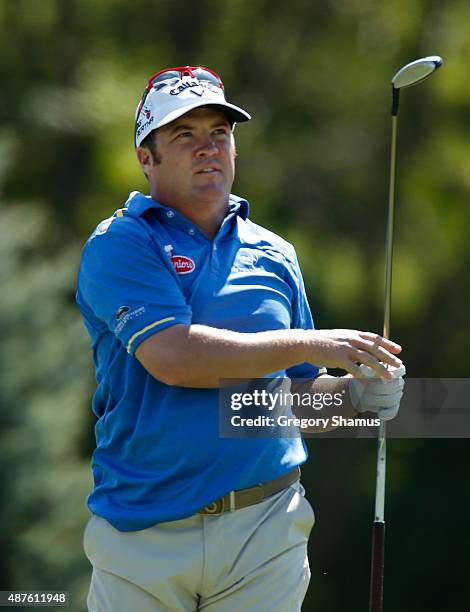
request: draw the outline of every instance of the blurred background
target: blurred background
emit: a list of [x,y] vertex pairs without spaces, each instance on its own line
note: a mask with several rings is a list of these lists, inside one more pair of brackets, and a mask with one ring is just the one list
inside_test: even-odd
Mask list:
[[[133,115],[147,78],[162,67],[186,64],[207,65],[221,74],[230,100],[252,112],[254,120],[237,128],[238,164],[234,193],[250,200],[252,219],[285,236],[297,249],[317,326],[382,330],[383,266],[390,142],[390,79],[401,65],[424,55],[442,54],[446,65],[429,81],[402,93],[399,125],[396,245],[391,336],[401,344],[410,377],[468,377],[470,279],[470,87],[467,80],[470,52],[470,6],[466,0],[326,0],[319,2],[264,0],[133,0],[0,0],[1,93],[0,98],[0,340],[0,590],[69,590],[72,612],[84,611],[90,568],[80,545],[87,516],[86,497],[91,485],[89,464],[94,440],[90,402],[94,387],[90,348],[74,299],[76,275],[82,245],[97,223],[122,205],[130,191],[147,189],[133,150]],[[386,511],[387,522],[385,611],[460,610],[466,608],[470,504],[468,441],[454,440],[390,440]],[[367,609],[371,529],[375,488],[375,441],[314,438],[308,440],[311,456],[304,470],[304,483],[318,519],[309,546],[312,580],[303,610],[362,612]]]

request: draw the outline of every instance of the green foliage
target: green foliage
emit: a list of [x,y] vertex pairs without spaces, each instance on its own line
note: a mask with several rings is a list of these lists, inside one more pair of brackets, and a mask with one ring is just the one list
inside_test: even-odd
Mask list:
[[[90,371],[86,339],[72,303],[74,278],[79,252],[76,244],[64,245],[59,234],[54,235],[51,216],[41,205],[26,204],[2,207],[0,233],[0,280],[2,288],[0,307],[0,335],[3,341],[0,371],[0,443],[2,451],[1,474],[0,540],[5,554],[2,560],[4,586],[15,589],[69,589],[77,601],[83,597],[84,576],[89,571],[81,553],[81,531],[87,515],[84,502],[90,483],[88,461],[81,456],[80,445],[81,432],[87,421]],[[76,604],[72,609],[81,610]]]
[[[252,112],[254,121],[237,127],[238,167],[234,191],[250,199],[253,219],[282,234],[297,246],[317,326],[381,329],[383,260],[389,155],[389,79],[403,63],[424,55],[440,53],[447,63],[435,78],[402,94],[399,134],[396,251],[393,292],[392,336],[404,345],[408,373],[415,376],[468,376],[470,231],[468,204],[470,193],[470,148],[464,127],[469,119],[470,89],[465,85],[470,41],[470,6],[463,0],[435,4],[426,0],[327,0],[323,2],[250,0],[218,1],[124,0],[0,0],[1,97],[0,104],[0,264],[1,296],[0,439],[1,444],[0,569],[4,588],[68,589],[74,593],[73,610],[82,610],[89,568],[81,550],[81,533],[86,517],[85,498],[90,485],[89,462],[92,428],[89,403],[93,388],[90,351],[73,298],[80,247],[97,222],[122,205],[130,190],[147,188],[132,148],[134,110],[148,76],[163,66],[199,63],[220,71],[230,98]],[[312,565],[315,581],[305,608],[363,610],[367,604],[354,594],[367,592],[368,558],[368,523],[372,510],[374,448],[333,441],[315,442],[305,480],[324,517],[313,535]],[[392,442],[390,505],[394,510],[394,535],[406,551],[407,559],[391,551],[395,568],[406,565],[408,609],[390,583],[386,586],[395,610],[432,610],[430,599],[416,595],[433,571],[443,575],[448,569],[430,561],[425,535],[433,536],[435,525],[426,508],[432,498],[417,484],[432,461],[431,443]],[[456,497],[462,475],[454,465],[464,464],[464,444],[439,456],[439,478],[454,483],[447,498]],[[334,498],[350,512],[327,514]],[[409,527],[403,507],[421,509]],[[402,539],[400,528],[425,551],[425,555]],[[440,482],[427,481],[438,499]],[[421,581],[413,592],[412,578]],[[328,521],[336,516],[341,528]]]

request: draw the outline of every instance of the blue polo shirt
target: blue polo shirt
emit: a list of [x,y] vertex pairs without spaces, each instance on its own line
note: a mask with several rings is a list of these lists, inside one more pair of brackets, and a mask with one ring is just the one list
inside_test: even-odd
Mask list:
[[[85,245],[79,270],[77,300],[91,339],[98,386],[93,399],[93,410],[98,418],[95,429],[97,446],[92,459],[94,487],[88,499],[89,508],[121,531],[141,530],[159,522],[184,518],[230,491],[247,487],[278,477],[306,460],[306,448],[301,438],[267,438],[231,439],[219,437],[218,390],[169,386],[151,376],[134,356],[136,348],[148,337],[174,324],[199,324],[241,332],[251,332],[295,328],[312,329],[313,324],[294,247],[274,234],[248,220],[248,201],[230,195],[229,210],[216,237],[211,241],[185,216],[138,192],[132,192],[124,207],[100,224]],[[272,375],[311,379],[319,374],[318,368],[307,363]]]

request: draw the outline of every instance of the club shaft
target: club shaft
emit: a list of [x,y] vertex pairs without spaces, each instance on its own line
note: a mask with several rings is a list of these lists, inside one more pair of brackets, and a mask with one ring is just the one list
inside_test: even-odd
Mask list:
[[392,114],[391,156],[390,163],[390,178],[389,189],[388,212],[386,239],[385,266],[385,285],[384,308],[384,313],[383,336],[390,339],[390,324],[391,302],[392,274],[393,246],[395,202],[395,186],[396,164],[397,125],[397,116]]
[[[371,566],[369,612],[383,612],[383,606],[385,523],[384,518],[385,496],[386,466],[386,423],[382,422],[379,431],[377,451],[376,489],[375,500],[375,516],[373,528]],[[392,124],[388,213],[386,237],[384,305],[384,315],[383,334],[384,338],[390,338],[390,325],[392,273],[395,195],[396,156],[398,98],[395,111],[392,111]]]
[[384,511],[385,489],[386,465],[386,428],[385,423],[382,423],[379,430],[377,453],[376,493],[375,498],[375,516],[374,521],[384,523]]

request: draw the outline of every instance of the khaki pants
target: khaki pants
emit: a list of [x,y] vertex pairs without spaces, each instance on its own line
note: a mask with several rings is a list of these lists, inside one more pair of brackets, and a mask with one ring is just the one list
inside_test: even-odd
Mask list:
[[295,484],[256,505],[217,516],[194,515],[186,519],[162,523],[141,531],[121,532],[115,529],[103,518],[93,515],[85,528],[84,545],[86,554],[94,567],[88,599],[88,611],[93,612],[192,612],[200,609],[206,612],[289,612],[299,611],[308,586],[310,575],[307,556],[307,540],[314,521],[313,509],[305,498],[300,483]]

